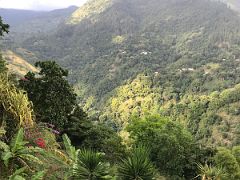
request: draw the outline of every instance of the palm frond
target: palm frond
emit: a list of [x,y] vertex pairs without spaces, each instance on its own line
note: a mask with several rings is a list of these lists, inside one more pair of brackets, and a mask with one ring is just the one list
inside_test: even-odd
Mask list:
[[49,149],[48,152],[47,158],[48,157],[52,159],[53,159],[59,163],[66,165],[69,165],[69,159],[67,155],[65,153],[58,149]]
[[15,152],[20,149],[23,149],[25,144],[27,143],[25,142],[24,141],[24,133],[23,128],[20,128],[17,133],[14,137],[10,144],[11,150],[13,152]]
[[123,158],[121,162],[118,166],[118,175],[121,179],[126,180],[132,180],[139,179],[150,180],[154,179],[156,171],[152,163],[149,158],[149,150],[143,147],[137,147],[139,148],[135,148],[130,156],[124,159]]
[[24,160],[32,163],[43,164],[43,162],[37,157],[33,155],[29,154],[21,154],[17,156]]
[[99,179],[99,180],[110,179],[109,172],[108,173],[109,168],[109,164],[103,162],[103,154],[101,153],[97,153],[91,150],[87,150],[83,149],[84,150],[80,150],[78,154],[78,158],[76,162],[73,166],[73,177],[76,179],[96,180]]
[[63,142],[67,153],[70,158],[74,161],[76,160],[77,156],[77,152],[74,146],[72,146],[71,141],[67,135],[65,133],[63,136]]
[[199,172],[199,175],[198,176],[204,177],[208,179],[221,179],[227,177],[227,173],[224,170],[224,169],[216,167],[208,166],[210,165],[206,164],[204,166],[201,164],[197,164]]

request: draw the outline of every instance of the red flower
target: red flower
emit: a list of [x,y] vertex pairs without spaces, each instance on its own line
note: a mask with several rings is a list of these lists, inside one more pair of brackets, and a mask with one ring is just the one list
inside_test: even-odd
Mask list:
[[42,138],[37,138],[35,142],[37,145],[37,146],[41,148],[45,148],[46,146],[45,140]]
[[30,81],[26,78],[24,77],[20,79],[23,81]]

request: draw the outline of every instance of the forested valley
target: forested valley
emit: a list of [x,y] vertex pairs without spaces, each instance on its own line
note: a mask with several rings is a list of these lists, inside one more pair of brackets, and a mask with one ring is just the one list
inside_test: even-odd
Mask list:
[[193,179],[210,180],[240,180],[240,4],[234,1],[196,0],[117,0],[90,0],[80,7],[72,6],[68,8],[46,12],[5,9],[0,9],[0,39],[1,44],[0,65],[0,180],[52,180],[56,179],[102,180],[106,179],[117,180],[189,180]]

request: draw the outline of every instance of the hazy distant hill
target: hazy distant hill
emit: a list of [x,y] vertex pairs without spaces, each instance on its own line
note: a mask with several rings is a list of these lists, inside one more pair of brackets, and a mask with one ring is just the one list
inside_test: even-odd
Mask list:
[[11,26],[10,30],[11,34],[10,32],[11,41],[12,39],[15,43],[21,40],[37,35],[44,33],[52,33],[57,29],[60,24],[65,22],[69,17],[77,8],[76,6],[71,6],[71,7],[64,9],[55,10],[48,12],[42,11],[44,12],[34,11],[25,10],[7,9],[0,9],[0,14],[3,18],[4,21],[9,23],[8,24]]
[[37,18],[45,13],[43,12],[34,11],[28,10],[24,10],[10,9],[6,9],[0,8],[0,13],[4,21],[8,22],[11,26],[15,26],[30,20],[33,19]]
[[227,4],[228,4],[228,6],[237,11],[240,12],[240,1],[236,0],[221,0],[224,2]]

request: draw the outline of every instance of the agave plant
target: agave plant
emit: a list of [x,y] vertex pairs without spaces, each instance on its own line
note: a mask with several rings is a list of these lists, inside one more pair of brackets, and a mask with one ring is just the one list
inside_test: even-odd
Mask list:
[[79,150],[78,155],[78,157],[73,167],[73,178],[75,179],[94,180],[100,180],[111,179],[111,178],[108,171],[109,169],[109,165],[106,163],[104,163],[103,158],[104,157],[102,153],[98,153],[93,151],[94,150],[88,150],[82,149],[84,150]]
[[133,149],[133,151],[130,155],[130,156],[125,159],[122,159],[121,163],[118,166],[118,175],[120,179],[125,180],[150,180],[154,179],[155,175],[155,171],[156,173],[154,166],[150,160],[149,157],[149,150],[144,147],[140,146],[140,147]]
[[220,180],[226,177],[227,177],[227,175],[222,168],[212,167],[206,164],[204,166],[200,164],[197,164],[199,171],[200,172],[198,176],[196,177],[199,177],[200,176],[202,180]]

